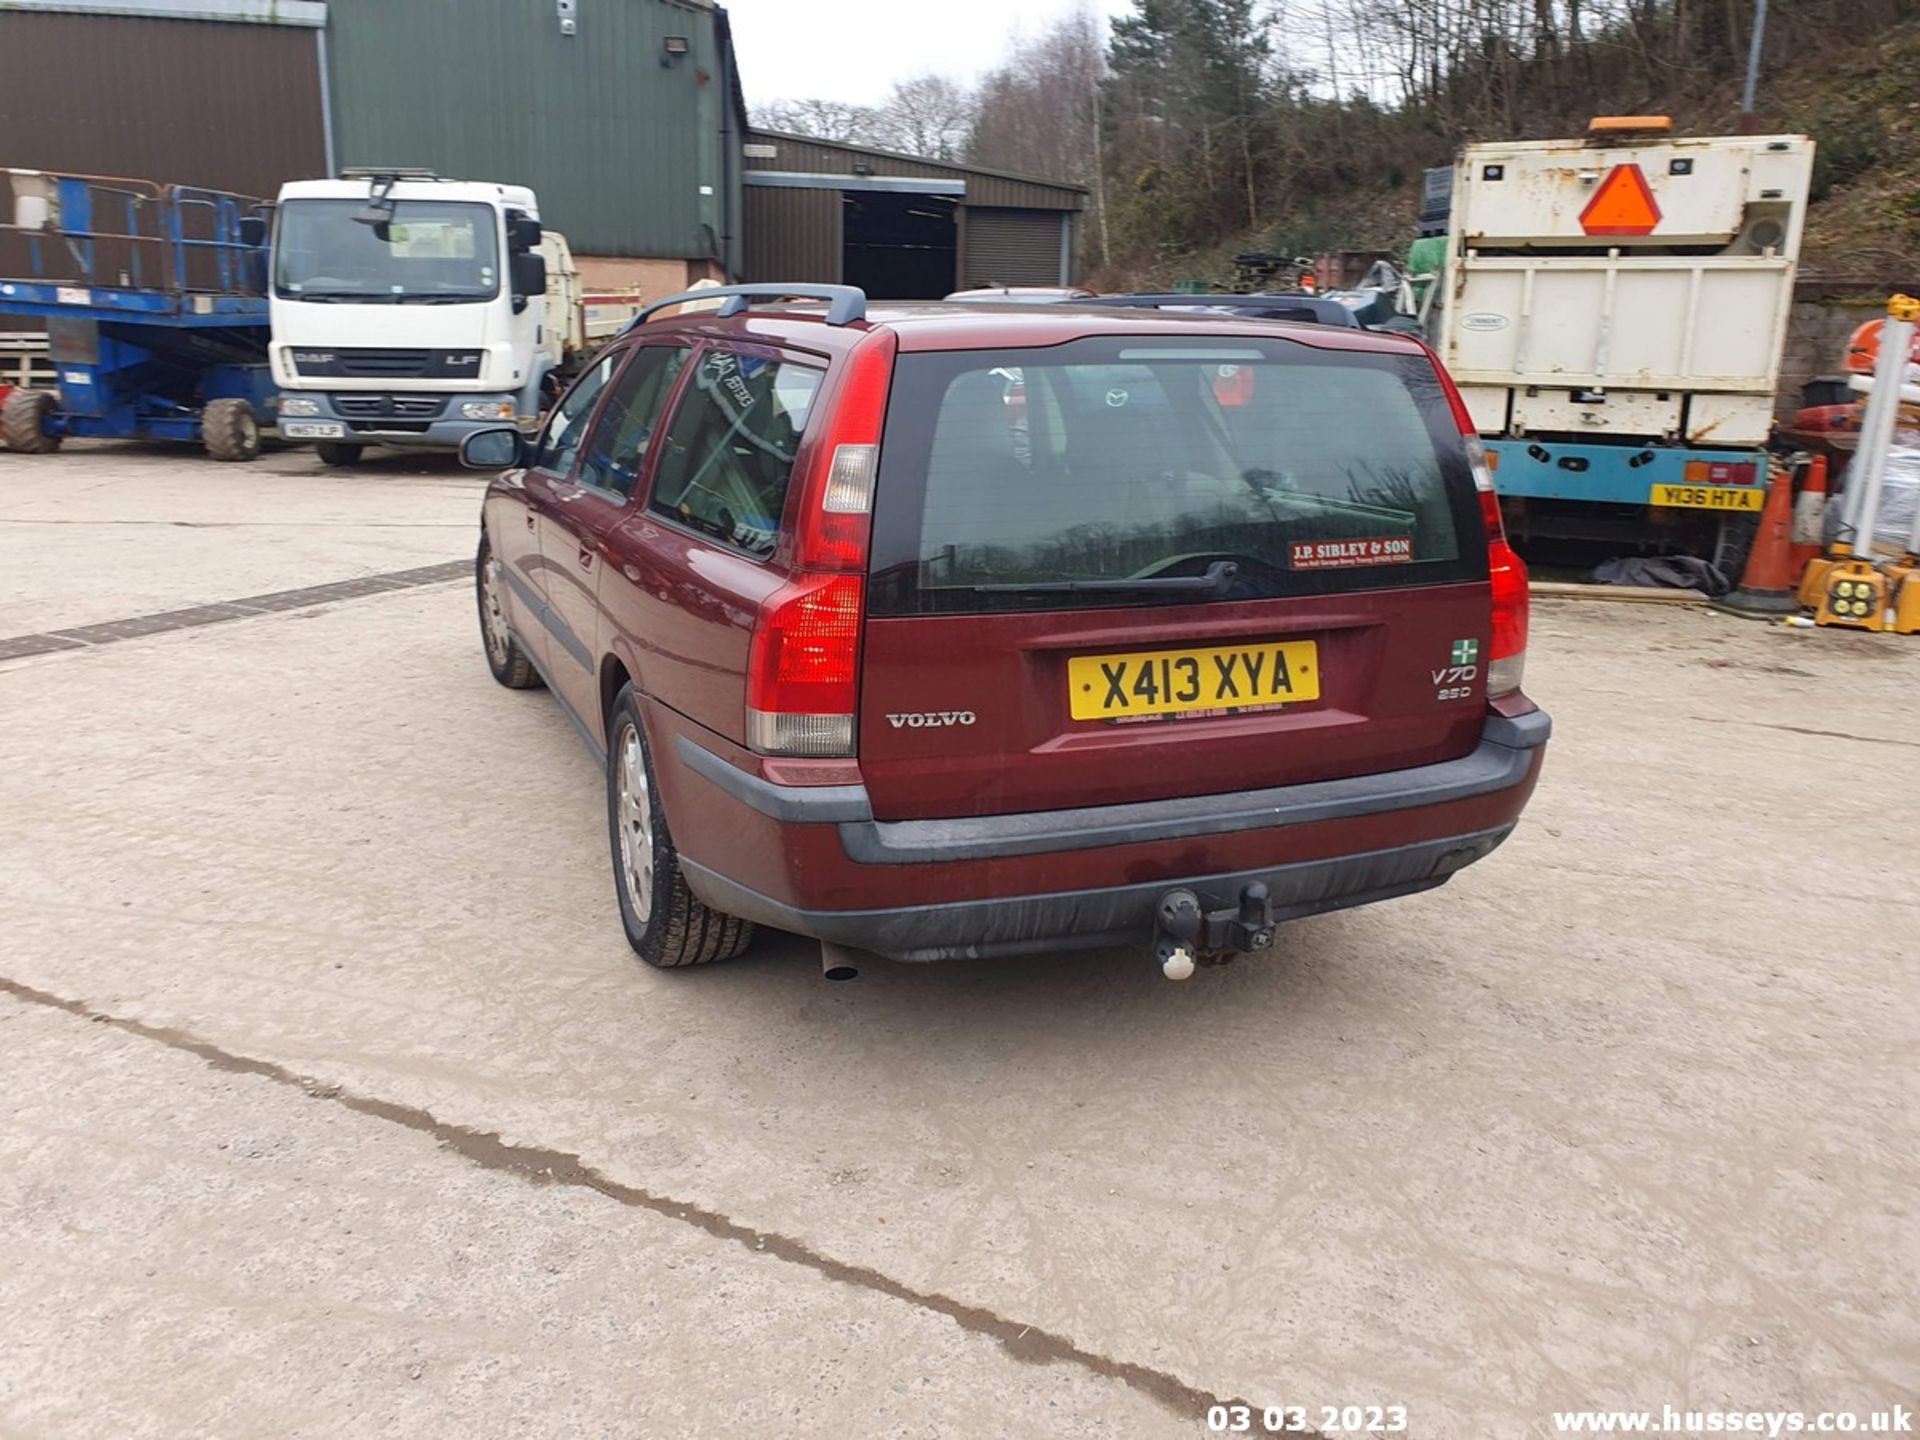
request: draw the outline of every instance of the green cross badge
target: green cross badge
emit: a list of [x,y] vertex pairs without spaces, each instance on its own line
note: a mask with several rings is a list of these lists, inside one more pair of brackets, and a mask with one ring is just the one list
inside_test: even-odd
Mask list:
[[1456,666],[1469,666],[1476,663],[1479,648],[1477,639],[1467,638],[1453,641],[1451,653],[1451,663]]

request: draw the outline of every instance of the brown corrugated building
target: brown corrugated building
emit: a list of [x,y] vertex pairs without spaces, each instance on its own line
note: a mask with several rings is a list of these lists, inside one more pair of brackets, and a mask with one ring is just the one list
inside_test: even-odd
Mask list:
[[166,0],[122,0],[119,4],[56,0],[0,0],[0,165],[182,184],[272,199],[283,180],[328,174],[325,4],[309,0],[223,0],[171,3]]
[[954,289],[985,285],[1057,286],[1073,283],[1077,219],[1088,198],[1081,187],[837,142],[758,130],[749,132],[744,151],[745,279],[853,283],[877,298],[936,298]]

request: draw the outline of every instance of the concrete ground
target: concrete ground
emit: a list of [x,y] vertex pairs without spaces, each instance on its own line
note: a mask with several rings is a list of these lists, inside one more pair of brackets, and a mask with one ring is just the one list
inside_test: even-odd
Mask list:
[[[1920,1400],[1920,1085],[1916,1081],[1920,641],[1762,627],[1690,608],[1537,604],[1528,688],[1555,713],[1556,735],[1536,802],[1507,848],[1436,893],[1290,926],[1279,954],[1169,985],[1137,954],[875,970],[830,987],[800,943],[768,936],[742,961],[685,974],[648,972],[625,949],[613,906],[596,769],[551,698],[498,689],[483,669],[468,588],[454,580],[0,663],[0,1433],[9,1436],[508,1435],[1193,1436],[1211,1403],[1405,1406],[1413,1437],[1533,1436],[1556,1408],[1877,1409]],[[436,461],[328,473],[303,450],[236,467],[160,450],[78,445],[54,457],[0,456],[0,639],[469,557],[480,482]]]

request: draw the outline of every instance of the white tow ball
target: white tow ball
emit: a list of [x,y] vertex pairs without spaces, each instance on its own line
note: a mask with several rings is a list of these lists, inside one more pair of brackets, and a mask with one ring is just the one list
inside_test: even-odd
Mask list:
[[1183,981],[1191,978],[1195,971],[1195,962],[1191,951],[1184,946],[1175,946],[1162,962],[1162,973],[1170,981]]

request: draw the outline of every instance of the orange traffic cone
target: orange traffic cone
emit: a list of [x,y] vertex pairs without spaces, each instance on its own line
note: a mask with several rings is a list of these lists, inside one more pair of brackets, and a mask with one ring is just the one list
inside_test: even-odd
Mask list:
[[1811,458],[1804,483],[1794,501],[1790,557],[1791,573],[1796,579],[1803,575],[1809,563],[1820,556],[1825,548],[1823,537],[1828,490],[1828,463],[1825,456],[1817,455]]
[[1746,618],[1767,619],[1798,613],[1800,606],[1793,593],[1794,573],[1791,562],[1793,501],[1791,475],[1782,467],[1773,475],[1758,531],[1740,586],[1727,595],[1709,602],[1717,609]]

